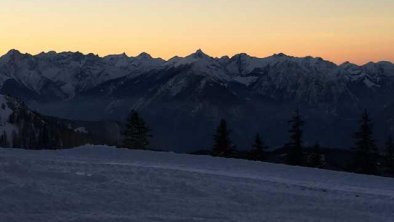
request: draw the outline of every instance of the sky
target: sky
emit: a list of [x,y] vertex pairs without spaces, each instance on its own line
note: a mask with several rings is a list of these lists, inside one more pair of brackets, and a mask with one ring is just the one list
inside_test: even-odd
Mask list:
[[94,53],[102,56],[126,52],[130,57],[146,51],[153,56],[168,59],[175,55],[184,56],[201,49],[210,55],[216,57],[244,52],[254,56],[265,57],[280,52],[295,56],[310,56],[322,57],[337,63],[348,61],[361,64],[371,61],[394,61],[394,0],[388,0],[181,0],[6,0],[0,0],[0,54],[4,54],[11,49],[17,49],[34,55],[43,51],[79,51],[85,53]]

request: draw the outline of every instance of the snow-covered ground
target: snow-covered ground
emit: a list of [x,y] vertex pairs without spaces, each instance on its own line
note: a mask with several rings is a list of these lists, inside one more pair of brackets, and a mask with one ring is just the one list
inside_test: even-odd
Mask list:
[[144,151],[134,151],[101,146],[87,146],[76,149],[56,151],[31,151],[12,149],[0,149],[0,221],[12,222],[17,221],[49,221],[53,222],[62,221],[84,222],[101,221],[109,222],[132,221],[141,222],[150,221],[154,222],[161,221],[187,222],[200,221],[244,221],[248,222],[275,221],[394,221],[394,179],[280,165],[264,163],[208,157]]

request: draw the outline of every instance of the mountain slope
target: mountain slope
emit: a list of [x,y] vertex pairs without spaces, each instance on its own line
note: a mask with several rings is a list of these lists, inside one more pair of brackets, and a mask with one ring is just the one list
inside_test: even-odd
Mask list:
[[108,56],[102,58],[92,54],[48,52],[33,56],[13,50],[0,59],[0,93],[7,94],[20,98],[32,109],[43,114],[69,119],[94,121],[111,120],[123,121],[132,108],[140,111],[154,130],[154,145],[159,148],[181,151],[188,151],[210,147],[212,131],[221,118],[226,118],[233,129],[234,142],[242,149],[248,148],[253,135],[259,131],[271,146],[277,147],[286,143],[287,121],[294,110],[299,109],[307,122],[306,144],[321,142],[327,146],[342,147],[351,147],[352,132],[356,126],[359,115],[364,109],[368,109],[372,117],[380,121],[376,126],[377,135],[379,140],[394,132],[394,124],[381,118],[393,119],[394,115],[390,111],[394,105],[394,65],[389,62],[370,63],[360,66],[349,63],[338,65],[320,58],[308,57],[301,58],[278,54],[264,58],[253,57],[246,54],[241,54],[231,57],[214,58],[199,50],[187,57],[175,57],[167,61],[156,59],[145,53],[135,57],[129,57],[125,54]]
[[[101,136],[101,140],[95,132],[90,132],[92,123],[84,122],[79,122],[61,119],[41,115],[28,109],[22,102],[8,96],[0,95],[0,146],[5,147],[19,147],[27,149],[48,148],[59,148],[70,147],[90,143],[111,142],[105,138],[111,138],[108,136]],[[105,129],[104,125],[98,128]]]
[[53,151],[33,151],[6,149],[0,149],[0,220],[5,221],[134,221],[142,222],[159,221],[206,221],[210,222],[239,221],[251,222],[268,221],[363,221],[388,222],[393,218],[394,179],[387,178],[256,162],[158,152],[136,151],[100,146],[86,146],[77,149]]
[[[160,66],[164,61],[152,58],[146,54],[142,54],[136,57],[128,57],[127,55],[109,56],[101,58],[93,54],[84,55],[78,52],[76,53],[69,52],[57,53],[53,52],[43,53],[33,56],[29,54],[23,54],[16,50],[12,50],[0,58],[0,85],[5,85],[10,84],[9,81],[13,81],[37,95],[35,99],[42,100],[43,95],[51,99],[64,99],[72,97],[80,92],[98,85],[109,80],[119,78],[130,74],[135,75]],[[53,92],[53,95],[46,95]]]

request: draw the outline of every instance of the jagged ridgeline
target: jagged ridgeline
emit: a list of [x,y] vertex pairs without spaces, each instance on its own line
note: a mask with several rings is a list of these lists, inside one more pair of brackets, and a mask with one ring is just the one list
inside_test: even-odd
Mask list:
[[281,54],[277,54],[264,58],[259,58],[243,54],[228,57],[214,58],[199,50],[187,57],[175,57],[169,60],[154,58],[145,53],[132,57],[123,54],[102,57],[92,54],[85,54],[69,52],[49,52],[36,55],[25,54],[12,50],[0,58],[0,93],[19,98],[32,110],[44,115],[67,119],[90,121],[114,120],[124,122],[132,109],[138,111],[146,122],[153,129],[152,147],[185,152],[211,147],[213,131],[221,119],[226,119],[232,130],[233,142],[240,148],[248,147],[256,132],[264,134],[268,145],[272,147],[281,147],[287,140],[288,122],[296,108],[305,119],[305,143],[311,145],[318,141],[325,146],[341,148],[350,148],[353,143],[352,136],[362,110],[367,109],[374,123],[377,140],[384,141],[386,136],[394,133],[394,64],[385,61],[360,65],[346,63],[338,65],[320,58],[312,57],[294,57]]
[[93,133],[90,133],[84,124],[72,121],[51,117],[41,115],[28,109],[24,103],[14,98],[8,96],[0,95],[0,147],[12,147],[32,149],[42,149],[49,148],[51,149],[72,147],[89,143],[91,144],[98,143],[111,143],[111,141],[106,141],[106,138],[101,138]]

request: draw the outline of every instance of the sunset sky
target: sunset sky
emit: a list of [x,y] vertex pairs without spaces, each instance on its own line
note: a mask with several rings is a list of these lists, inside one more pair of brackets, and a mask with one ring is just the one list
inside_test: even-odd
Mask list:
[[360,64],[370,61],[387,60],[394,62],[394,0],[388,0],[181,0],[13,0],[0,0],[0,55],[13,48],[33,54],[48,50],[92,52],[100,55],[115,54],[125,52],[131,56],[145,51],[156,57],[168,58],[177,55],[184,56],[200,48],[212,56],[232,55],[242,52],[261,57],[281,52],[296,56],[318,56],[339,63],[349,61]]

